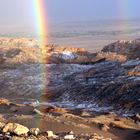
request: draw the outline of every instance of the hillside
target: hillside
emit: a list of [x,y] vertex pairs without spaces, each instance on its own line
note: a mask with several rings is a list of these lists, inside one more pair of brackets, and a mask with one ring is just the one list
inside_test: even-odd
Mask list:
[[[2,38],[0,48],[0,96],[7,99],[0,99],[0,126],[1,130],[8,133],[1,132],[0,138],[13,139],[24,137],[25,140],[29,138],[37,139],[54,139],[48,137],[48,133],[47,130],[53,130],[58,135],[58,139],[62,139],[69,134],[73,137],[87,139],[93,138],[93,140],[97,138],[101,140],[106,140],[139,139],[140,105],[140,44],[139,40],[129,41],[118,41],[105,46],[100,52],[92,53],[80,48],[71,48],[63,46],[55,45],[38,46],[37,42],[32,39],[16,39]],[[10,124],[8,122],[17,122],[28,127],[26,130],[30,132],[24,136],[16,136],[17,131],[14,126],[20,127],[20,128],[24,127],[14,123]],[[37,121],[41,125],[35,126]],[[38,134],[38,129],[40,129],[42,133]],[[69,133],[67,132],[73,130],[74,132]],[[38,127],[40,128],[30,129],[34,127]],[[99,133],[93,135],[93,132]],[[1,127],[5,127],[4,131]],[[31,131],[33,130],[37,130],[37,132]],[[111,137],[106,139],[105,137]],[[20,130],[19,133],[23,131]]]

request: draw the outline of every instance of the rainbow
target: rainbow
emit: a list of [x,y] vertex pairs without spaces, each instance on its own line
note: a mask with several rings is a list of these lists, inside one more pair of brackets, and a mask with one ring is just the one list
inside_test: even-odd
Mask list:
[[133,2],[132,0],[118,0],[116,1],[117,5],[116,3],[117,7],[117,9],[116,9],[118,13],[118,16],[122,19],[131,19],[132,12],[132,8]]
[[[48,20],[46,4],[46,0],[32,0],[33,7],[34,11],[34,17],[35,21],[36,33],[37,38],[39,47],[39,59],[40,63],[46,63],[46,53],[45,49],[47,44],[48,44]],[[46,83],[47,79],[47,70],[45,66],[46,65],[40,65],[40,71],[41,71],[40,73],[42,78],[42,82],[43,88],[40,94],[42,95],[46,93],[47,91]],[[36,121],[36,125],[40,127],[42,127],[44,123],[44,121],[43,123],[40,119]],[[47,101],[47,97],[45,96],[46,97],[42,97],[38,99],[40,101],[38,102]],[[45,75],[41,74],[44,73],[45,73]],[[41,108],[40,108],[41,110],[43,109]],[[45,80],[44,78],[45,76]]]
[[46,45],[48,42],[48,23],[47,18],[48,20],[47,15],[46,0],[32,0],[34,9],[35,21],[37,34],[39,42],[39,45],[42,46]]
[[[39,59],[40,63],[46,63],[46,46],[48,43],[48,24],[47,7],[46,0],[32,0],[33,5],[34,9],[35,20],[36,28],[36,32],[38,39],[39,43],[38,41],[39,47]],[[43,80],[44,78],[42,74],[41,77],[42,75],[42,82],[44,86],[44,88],[41,94],[44,93],[42,94],[46,93],[47,88],[46,87],[46,80],[48,79],[44,80]],[[42,72],[46,74],[45,77],[46,79],[47,77],[47,71],[45,67],[45,65],[41,65],[40,68],[41,66],[41,74]]]
[[[129,26],[130,23],[129,20],[131,20],[131,11],[132,13],[131,9],[132,1],[130,0],[117,0],[116,3],[116,9],[117,15],[115,16],[119,19],[121,19],[121,21],[119,21],[119,24],[120,30],[124,31],[129,32],[130,27],[129,29],[130,24]],[[126,40],[124,39],[128,40],[130,39],[128,35],[129,34],[125,34],[121,35],[118,35],[118,39],[121,40]]]

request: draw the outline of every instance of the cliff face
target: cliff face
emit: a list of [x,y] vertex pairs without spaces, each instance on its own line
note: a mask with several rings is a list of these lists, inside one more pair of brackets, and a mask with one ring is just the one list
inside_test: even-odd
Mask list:
[[20,64],[24,63],[28,64],[33,63],[40,63],[49,64],[54,63],[58,64],[63,63],[79,63],[83,61],[89,61],[88,54],[88,53],[85,49],[81,48],[71,48],[60,46],[62,47],[55,45],[48,45],[44,47],[43,48],[38,46],[36,41],[32,39],[15,39],[1,38],[0,41],[0,65]]
[[82,105],[90,108],[91,109],[97,109],[106,107],[111,110],[118,110],[124,113],[130,113],[139,112],[140,108],[139,104],[140,102],[140,51],[139,40],[135,40],[130,42],[119,41],[104,47],[102,51],[97,53],[92,54],[83,49],[73,48],[61,47],[54,45],[48,45],[41,49],[37,46],[14,46],[1,46],[0,49],[0,72],[0,92],[2,96],[11,97],[14,95],[23,97],[24,96],[33,98],[40,97],[41,95],[47,98],[49,97],[50,101],[56,101],[63,104],[70,103],[74,104],[75,106]]
[[85,107],[89,105],[90,109],[94,108],[94,106],[106,107],[111,108],[109,107],[115,108],[112,110],[119,110],[123,112],[132,112],[139,111],[140,88],[140,74],[139,76],[140,69],[137,68],[140,66],[140,61],[132,61],[134,60],[121,64],[117,62],[103,62],[95,65],[83,71],[74,73],[70,75],[68,75],[63,79],[63,83],[64,85],[60,87],[60,89],[57,87],[59,90],[54,89],[56,90],[49,92],[53,94],[53,99],[59,101],[59,99],[64,100],[77,102],[78,104],[85,103]]
[[[65,71],[64,77],[59,76],[59,83],[52,75],[50,78],[51,83],[49,85],[50,87],[52,82],[55,86],[56,85],[61,85],[56,88],[51,88],[47,94],[51,94],[52,99],[55,101],[70,101],[79,104],[84,104],[92,109],[96,106],[98,106],[98,110],[101,107],[113,108],[113,110],[119,110],[119,112],[128,113],[139,112],[140,94],[140,54],[139,56],[140,50],[140,43],[138,39],[133,41],[120,41],[116,42],[104,47],[102,51],[95,54],[87,54],[92,58],[87,63],[82,63],[82,66],[86,66],[88,64],[88,68],[87,66],[86,69],[82,69],[81,71],[74,71],[75,65],[68,65],[64,67],[59,72],[59,66],[53,66],[57,68],[51,70],[57,69],[58,71],[57,75],[61,75]],[[67,71],[67,67],[71,67],[72,74],[70,74],[70,69]],[[104,61],[98,61],[102,59]]]
[[71,48],[63,46],[53,45],[47,45],[41,49],[40,48],[35,40],[22,38],[23,39],[15,39],[1,38],[0,41],[0,64],[5,63],[9,64],[9,63],[13,64],[32,63],[44,63],[49,64],[54,63],[58,64],[63,63],[71,63],[84,64],[95,63],[101,60],[108,60],[112,61],[125,62],[132,59],[136,59],[140,58],[140,40],[128,41],[118,41],[114,43],[108,45],[103,48],[102,51],[95,53],[90,53],[85,50],[86,49],[80,48]]
[[114,43],[108,45],[104,47],[100,53],[99,52],[99,57],[104,57],[108,59],[109,60],[115,60],[123,62],[131,59],[135,59],[140,58],[140,41],[138,38],[137,40],[131,41],[126,41],[124,40],[118,41]]

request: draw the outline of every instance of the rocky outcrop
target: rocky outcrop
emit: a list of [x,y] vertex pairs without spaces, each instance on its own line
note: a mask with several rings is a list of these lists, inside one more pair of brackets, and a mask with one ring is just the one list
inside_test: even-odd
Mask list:
[[124,40],[118,41],[114,43],[112,43],[106,46],[102,49],[101,53],[100,54],[99,52],[100,56],[105,57],[110,60],[113,60],[126,61],[130,59],[135,59],[140,58],[140,39],[135,39],[137,40],[130,41],[126,41]]
[[139,56],[140,51],[139,40],[129,42],[119,41],[109,45],[104,48],[101,52],[97,53],[90,53],[83,49],[73,48],[59,47],[55,45],[51,45],[43,47],[38,48],[32,47],[1,47],[0,60],[1,64],[0,65],[1,69],[0,78],[0,93],[4,96],[12,98],[12,94],[20,97],[25,96],[29,97],[34,98],[40,97],[40,92],[44,98],[51,101],[57,101],[57,103],[71,107],[75,106],[80,106],[85,107],[89,109],[102,110],[119,110],[119,113],[132,113],[139,112],[140,106],[139,107],[140,99],[140,68],[140,54]]
[[5,46],[6,47],[1,46],[0,49],[0,64],[1,68],[3,66],[16,66],[16,65],[18,66],[20,64],[26,63],[28,64],[35,63],[39,62],[38,57],[39,59],[39,52],[38,54],[39,50],[38,49],[30,47],[13,47],[9,46],[11,47]]
[[[123,110],[123,112],[136,111],[136,113],[139,109],[140,89],[140,78],[138,75],[132,76],[129,73],[130,70],[131,72],[131,68],[126,67],[126,63],[122,64],[118,62],[104,62],[102,63],[96,64],[92,66],[84,71],[80,71],[64,77],[63,80],[63,85],[60,86],[53,90],[48,92],[48,93],[52,93],[52,97],[54,101],[69,101],[73,102],[73,101],[78,104],[84,105],[85,103],[85,108],[89,106],[89,110],[94,108],[98,109],[106,106],[108,111],[110,107],[110,109],[113,110]],[[54,84],[56,83],[54,80]],[[58,85],[61,83],[57,84]]]
[[57,64],[64,63],[89,64],[93,64],[99,61],[104,60],[114,61],[125,62],[128,60],[132,59],[136,59],[140,58],[140,43],[139,39],[132,41],[118,41],[114,43],[108,45],[103,48],[101,52],[95,53],[90,53],[85,50],[86,49],[80,48],[71,48],[63,46],[53,45],[47,45],[43,47],[38,45],[36,40],[21,38],[23,39],[18,39],[0,38],[0,64],[12,64],[33,63],[43,63],[50,64],[54,63]]
[[[53,63],[57,64],[64,63],[75,63],[90,62],[92,58],[89,57],[89,53],[84,49],[80,48],[70,48],[63,46],[53,45],[39,46],[34,39],[15,39],[1,38],[0,41],[0,65],[17,65],[25,63],[27,64],[38,63],[52,64]],[[93,61],[95,61],[94,59]]]
[[[101,58],[105,60],[98,63],[92,63],[92,65],[88,65],[85,70],[73,72],[72,74],[66,69],[59,71],[59,66],[53,66],[58,68],[58,75],[61,75],[65,70],[66,76],[59,77],[59,82],[50,78],[51,84],[50,82],[49,86],[53,85],[53,84],[58,86],[47,91],[47,94],[51,94],[51,100],[57,101],[74,104],[78,106],[85,106],[85,107],[89,106],[89,109],[106,110],[119,110],[118,113],[123,113],[127,114],[132,113],[139,112],[140,94],[140,74],[139,76],[140,71],[139,66],[140,68],[140,54],[139,56],[140,51],[139,40],[133,41],[119,41],[105,47],[101,52],[97,53],[95,57]],[[76,65],[67,65],[74,69]],[[55,73],[55,67],[52,71]],[[62,77],[62,81],[60,80]],[[53,78],[56,79],[58,78]]]
[[114,61],[123,62],[127,61],[128,57],[127,59],[127,56],[118,54],[117,53],[107,52],[102,52],[104,51],[97,53],[97,56],[95,56],[99,59],[103,59],[103,58],[110,61]]
[[6,132],[15,133],[15,134],[21,136],[19,135],[26,134],[29,132],[29,129],[26,127],[22,125],[15,123],[9,123],[5,125],[3,129],[3,132],[6,133]]

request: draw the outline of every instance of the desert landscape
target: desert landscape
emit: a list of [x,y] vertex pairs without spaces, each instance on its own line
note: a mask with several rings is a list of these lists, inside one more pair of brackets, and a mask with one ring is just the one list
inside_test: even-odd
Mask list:
[[140,140],[140,13],[140,0],[107,0],[105,1],[97,0],[8,0],[0,0],[0,140]]
[[75,48],[59,45],[50,44],[43,47],[40,47],[35,39],[23,38],[4,38],[0,38],[0,92],[1,96],[0,103],[0,139],[9,140],[27,140],[31,139],[40,140],[61,140],[65,139],[86,140],[139,140],[140,134],[140,40],[120,40],[105,46],[103,46],[101,50],[96,52],[89,51],[83,48]]

